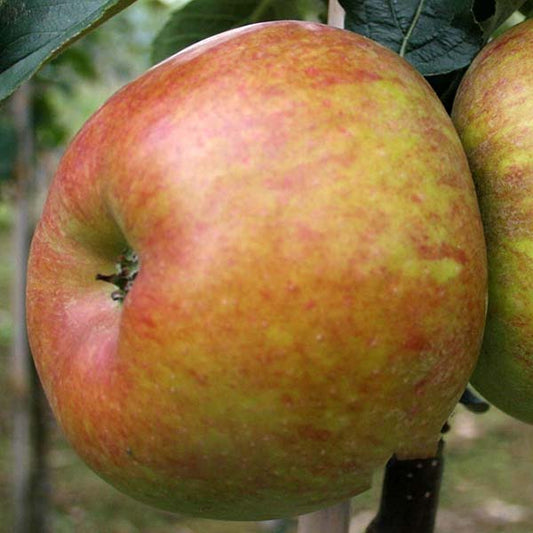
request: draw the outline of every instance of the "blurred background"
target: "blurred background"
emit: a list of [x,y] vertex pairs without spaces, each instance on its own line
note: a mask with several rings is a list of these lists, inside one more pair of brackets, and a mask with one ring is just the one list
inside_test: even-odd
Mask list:
[[[50,179],[65,146],[84,122],[116,89],[151,66],[151,43],[172,10],[183,1],[140,0],[78,42],[46,66],[0,110],[0,533],[30,531],[35,532],[76,533],[223,533],[296,532],[296,520],[262,523],[234,523],[192,519],[156,511],[120,494],[90,471],[71,450],[52,419],[37,383],[24,357],[21,287],[25,267],[21,255],[31,230],[31,222],[36,219]],[[475,415],[459,406],[450,420],[451,430],[446,436],[445,469],[437,526],[437,533],[487,532],[532,533],[533,526],[533,428],[514,420],[493,408],[487,414]],[[382,474],[376,473],[373,489],[353,500],[351,533],[362,532],[378,508]],[[16,161],[16,135],[28,141],[25,161]],[[20,486],[29,475],[34,489],[30,494],[21,492]],[[16,516],[26,514],[25,526]],[[24,200],[29,190],[30,203]]]

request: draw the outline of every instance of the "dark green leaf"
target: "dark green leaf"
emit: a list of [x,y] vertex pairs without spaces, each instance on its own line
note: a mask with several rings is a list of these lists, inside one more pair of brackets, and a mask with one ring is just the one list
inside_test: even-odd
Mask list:
[[0,69],[0,100],[5,98],[27,79],[33,75],[45,61],[57,53],[71,42],[130,4],[135,0],[75,0],[67,2],[63,0],[0,0]]
[[521,13],[523,13],[526,17],[531,18],[533,17],[533,0],[527,0],[522,6],[520,9]]
[[154,41],[152,58],[154,63],[160,61],[186,47],[198,41],[230,29],[252,23],[272,20],[295,19],[309,19],[322,20],[325,15],[326,5],[324,0],[294,0],[290,2],[286,0],[193,0],[173,13],[168,22]]
[[394,2],[387,0],[339,0],[346,11],[345,28],[367,36],[393,50],[408,60],[425,76],[446,74],[466,66],[470,63],[483,44],[483,31],[473,15],[473,0],[405,0]]
[[525,3],[525,0],[475,0],[474,5],[474,13],[477,19],[480,23],[484,32],[484,39],[486,42],[494,32],[503,23],[517,10]]

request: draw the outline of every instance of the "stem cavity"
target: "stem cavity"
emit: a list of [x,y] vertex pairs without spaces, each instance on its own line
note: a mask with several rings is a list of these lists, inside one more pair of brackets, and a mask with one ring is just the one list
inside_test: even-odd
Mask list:
[[126,249],[119,257],[116,266],[116,272],[108,275],[98,273],[95,278],[97,280],[104,281],[114,285],[118,288],[111,293],[111,298],[115,301],[123,302],[127,294],[131,288],[139,270],[139,262],[137,254],[132,249]]

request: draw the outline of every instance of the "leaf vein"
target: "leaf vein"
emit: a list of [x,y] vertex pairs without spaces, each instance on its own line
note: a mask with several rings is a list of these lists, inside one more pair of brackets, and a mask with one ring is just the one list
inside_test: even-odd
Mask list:
[[422,12],[425,2],[425,0],[420,0],[410,25],[405,35],[400,48],[399,54],[401,57],[405,57],[407,46],[409,42],[415,28],[421,16]]

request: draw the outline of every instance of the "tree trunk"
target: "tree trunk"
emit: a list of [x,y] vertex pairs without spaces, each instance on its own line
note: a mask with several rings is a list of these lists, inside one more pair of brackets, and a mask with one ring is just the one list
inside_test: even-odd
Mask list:
[[19,89],[10,100],[10,109],[17,136],[17,150],[14,169],[15,217],[13,228],[13,279],[12,308],[14,329],[12,344],[11,369],[11,380],[13,396],[13,474],[14,520],[13,529],[14,533],[47,532],[46,515],[47,490],[46,477],[46,430],[45,403],[30,355],[25,326],[25,295],[26,269],[30,237],[32,225],[30,221],[30,197],[34,175],[34,145],[32,115],[32,96],[31,85],[27,83]]

